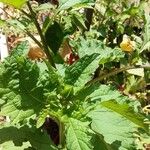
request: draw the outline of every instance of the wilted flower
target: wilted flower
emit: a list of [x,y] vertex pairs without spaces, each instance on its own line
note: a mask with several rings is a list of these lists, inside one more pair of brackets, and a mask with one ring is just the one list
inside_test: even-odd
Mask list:
[[123,40],[120,44],[120,47],[123,51],[128,52],[132,52],[135,48],[135,42],[130,40],[130,38],[126,35],[123,36]]

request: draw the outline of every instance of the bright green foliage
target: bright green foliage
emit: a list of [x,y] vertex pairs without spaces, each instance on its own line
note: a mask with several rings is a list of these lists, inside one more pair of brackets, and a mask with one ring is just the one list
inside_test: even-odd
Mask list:
[[6,142],[2,144],[1,145],[0,147],[1,149],[12,150],[12,147],[16,148],[14,149],[16,150],[20,150],[28,148],[30,145],[30,143],[28,142],[23,142],[20,148],[20,144],[19,146],[14,146],[14,144],[12,141],[7,141],[9,142]]
[[104,140],[108,143],[112,145],[113,149],[117,149],[122,150],[128,149],[126,150],[133,148],[133,147],[135,140],[135,135],[134,135],[137,131],[137,127],[141,127],[146,130],[145,125],[143,122],[143,117],[139,115],[134,113],[133,110],[126,105],[125,104],[123,105],[118,104],[114,101],[106,101],[108,102],[103,102],[99,105],[102,106],[98,108],[89,114],[89,115],[92,119],[92,122],[91,127],[95,132],[100,134],[104,136]]
[[95,53],[91,55],[85,55],[82,59],[78,61],[74,64],[67,68],[65,72],[65,81],[66,83],[71,85],[78,86],[82,87],[83,86],[90,80],[91,80],[92,73],[98,68],[98,56],[100,55]]
[[81,38],[81,40],[80,44],[78,44],[79,49],[78,52],[79,56],[82,57],[88,54],[89,55],[94,54],[92,53],[96,53],[100,54],[99,59],[99,63],[102,64],[112,61],[118,61],[122,58],[124,58],[124,54],[119,48],[115,48],[113,49],[109,47],[107,47],[101,42],[97,40],[93,39],[89,39],[85,40],[86,39]]
[[85,3],[86,4],[87,3],[94,2],[91,0],[63,0],[60,2],[60,6],[59,10],[63,10],[68,9],[77,5],[82,4],[80,7]]
[[7,3],[5,4],[12,5],[17,8],[21,8],[23,4],[26,4],[24,3],[28,0],[14,0],[16,1],[10,0],[0,0],[0,2]]
[[150,40],[149,36],[150,28],[150,16],[146,13],[145,12],[145,17],[146,23],[144,28],[144,32],[143,41],[141,44],[142,44],[142,47],[140,49],[140,53],[145,50],[149,49],[150,47]]
[[[2,87],[1,90],[1,100],[6,101],[7,99],[7,104],[1,105],[1,110],[0,114],[5,115],[9,115],[14,124],[21,121],[27,118],[30,118],[35,117],[35,114],[39,114],[39,110],[43,108],[47,103],[46,102],[47,99],[44,94],[46,91],[47,93],[46,89],[52,90],[58,85],[56,77],[58,76],[54,75],[52,74],[54,73],[49,74],[45,71],[44,75],[40,74],[40,70],[37,65],[37,64],[28,60],[23,57],[23,53],[27,53],[26,52],[28,46],[26,43],[22,43],[22,45],[19,45],[16,49],[18,50],[14,50],[11,56],[5,60],[4,64],[5,70],[1,73],[1,77],[2,79],[0,87]],[[49,78],[51,79],[47,81],[48,77]],[[25,52],[21,51],[24,50]]]
[[[137,15],[139,8],[119,0],[111,1],[96,1],[95,7],[92,0],[61,0],[58,7],[52,6],[46,9],[46,15],[49,10],[50,17],[44,21],[43,32],[39,28],[40,24],[33,19],[34,14],[31,10],[29,15],[27,15],[29,20],[34,23],[38,30],[38,33],[43,34],[41,44],[46,53],[52,56],[47,59],[42,58],[40,61],[34,60],[31,61],[28,57],[29,46],[28,42],[23,42],[16,47],[5,61],[0,64],[0,116],[9,116],[10,122],[1,124],[0,131],[0,149],[8,150],[12,149],[17,150],[29,149],[38,150],[121,150],[135,150],[137,145],[141,148],[141,143],[137,144],[138,134],[147,138],[149,134],[148,125],[144,123],[145,116],[138,111],[141,106],[139,102],[123,95],[125,93],[124,88],[128,89],[125,78],[129,78],[127,73],[122,68],[134,65],[138,62],[143,63],[143,58],[145,58],[148,47],[144,48],[139,55],[142,42],[149,42],[148,32],[149,30],[149,17],[145,17],[147,20],[144,30],[144,36],[140,37],[134,36],[140,41],[137,49],[130,53],[123,52],[118,46],[122,40],[122,34],[127,33],[130,35],[135,34],[134,29],[129,28],[130,26],[134,27],[133,22],[134,17],[136,19],[142,15]],[[69,49],[70,57],[77,53],[80,57],[72,64],[66,64],[64,59],[61,65],[56,63],[58,60],[57,56],[62,48],[64,50]],[[86,31],[85,22],[87,18],[85,13],[88,7],[94,7],[94,15],[90,32]],[[48,124],[48,131],[46,125],[47,117],[55,122],[58,126],[59,130],[56,136],[53,138],[45,133],[45,129],[49,132],[50,130],[55,131],[56,128]],[[20,23],[21,18],[11,22],[27,32],[26,23]],[[16,2],[10,2],[6,3],[19,7],[26,1]],[[40,11],[36,7],[32,9],[38,16]],[[80,8],[87,8],[80,14],[76,10]],[[117,74],[112,78],[108,78],[107,74],[113,76],[115,72]],[[59,136],[58,147],[54,144]],[[135,80],[138,84],[138,77],[133,74]],[[118,14],[125,17],[119,20]],[[118,2],[117,9],[114,7],[115,2]],[[69,41],[68,47],[62,45]],[[63,37],[66,41],[64,43],[63,44]],[[115,11],[123,11],[120,13]],[[128,26],[128,22],[132,24]],[[123,24],[127,20],[125,25]],[[98,80],[102,77],[102,80]],[[131,97],[136,95],[130,95]],[[121,70],[121,72],[116,71]]]
[[[6,150],[13,146],[11,141],[16,142],[17,140],[22,148],[30,146],[36,148],[37,150],[48,149],[52,149],[52,145],[41,131],[40,127],[44,124],[46,116],[49,116],[59,124],[61,123],[65,129],[61,134],[66,134],[61,136],[66,137],[66,147],[69,150],[74,150],[75,148],[79,150],[86,150],[97,149],[97,147],[101,147],[105,150],[109,149],[110,147],[115,150],[118,147],[128,149],[134,147],[134,132],[138,132],[139,127],[147,132],[147,127],[143,123],[144,117],[132,110],[135,108],[128,98],[123,96],[113,88],[109,86],[97,84],[93,84],[84,86],[91,78],[93,73],[98,66],[99,60],[99,54],[95,53],[83,56],[81,59],[72,65],[66,67],[65,76],[64,78],[60,76],[58,72],[56,73],[52,67],[48,66],[48,70],[42,63],[31,62],[27,57],[27,52],[28,46],[27,42],[22,42],[1,65],[0,74],[0,100],[1,108],[0,115],[6,115],[10,117],[11,123],[10,127],[2,127],[0,130],[1,138],[2,136],[1,146],[7,145]],[[43,139],[44,143],[42,145],[41,136],[47,140]],[[5,131],[9,134],[4,134]],[[104,136],[104,140],[101,136],[100,135]],[[34,124],[32,120],[36,121]],[[77,87],[79,89],[75,91]],[[38,129],[35,128],[35,124]],[[91,129],[89,128],[91,123]],[[24,125],[21,127],[17,126]]]
[[91,141],[91,135],[92,135],[89,130],[88,127],[88,122],[86,123],[87,122],[82,122],[78,120],[71,118],[70,117],[69,122],[67,126],[67,131],[66,136],[67,148],[70,150],[75,150],[73,149],[80,150],[91,150],[93,147]]

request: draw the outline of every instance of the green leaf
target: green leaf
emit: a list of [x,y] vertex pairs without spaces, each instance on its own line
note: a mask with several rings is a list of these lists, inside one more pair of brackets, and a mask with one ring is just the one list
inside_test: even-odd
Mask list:
[[14,58],[22,56],[27,56],[30,46],[28,42],[29,41],[24,41],[22,42],[15,47],[11,52],[10,54],[10,58],[14,57]]
[[82,58],[78,61],[72,65],[66,68],[65,74],[65,78],[64,78],[66,83],[71,85],[78,86],[82,87],[83,86],[90,80],[91,80],[92,74],[94,74],[95,70],[97,69],[99,65],[98,64],[98,58],[99,54],[95,54],[97,53],[87,56],[89,55],[87,55]]
[[144,28],[143,41],[142,45],[141,46],[140,53],[143,52],[143,51],[148,49],[149,51],[150,47],[150,39],[149,35],[150,31],[150,17],[148,13],[145,13],[145,23],[146,21]]
[[0,147],[2,147],[2,150],[10,150],[10,146],[12,146],[11,149],[19,150],[23,150],[25,148],[30,148],[28,147],[38,150],[56,150],[47,134],[41,131],[41,129],[37,129],[34,127],[29,127],[26,125],[22,127],[16,127],[12,126],[2,127],[0,129],[0,136],[1,138],[0,143]]
[[89,3],[94,1],[90,0],[62,0],[59,7],[59,11],[68,9],[75,6],[76,5]]
[[5,4],[11,5],[15,7],[20,9],[26,2],[28,0],[14,0],[16,1],[10,0],[0,0],[0,2],[7,3]]
[[23,29],[23,32],[26,28],[26,26],[24,24],[17,20],[13,19],[14,20],[8,20],[6,21],[8,25],[13,26],[13,27],[21,30],[22,31]]
[[78,16],[74,14],[73,16],[72,14],[72,23],[74,24],[80,29],[84,31],[86,30],[86,27],[84,21],[81,16],[78,15]]
[[68,125],[66,131],[67,129],[66,137],[67,149],[70,150],[89,150],[93,149],[93,147],[90,140],[91,140],[91,133],[89,131],[88,123],[86,122],[82,122],[78,120],[71,118],[70,117]]
[[101,103],[101,105],[113,111],[114,111],[119,114],[126,118],[135,124],[144,129],[147,130],[148,125],[147,127],[146,123],[145,125],[143,121],[144,120],[144,116],[141,115],[134,112],[133,109],[126,104],[121,105],[116,102],[117,101],[111,100],[113,101],[106,101]]
[[128,98],[124,96],[124,97],[122,96],[120,92],[116,90],[111,86],[109,86],[101,84],[102,85],[98,84],[93,84],[88,86],[87,86],[83,88],[79,91],[76,93],[76,97],[77,99],[81,99],[87,101],[89,98],[91,102],[101,101],[100,102],[111,100],[113,99],[118,100],[116,101],[120,103],[126,101],[127,103],[128,99]]
[[105,150],[113,150],[113,149],[110,144],[106,143],[103,138],[102,136],[97,134],[98,135],[93,135],[92,140],[91,140],[94,146],[94,149],[92,150],[100,150],[98,149]]
[[0,149],[3,150],[12,150],[12,148],[15,148],[15,150],[23,150],[29,148],[31,146],[29,142],[23,142],[21,146],[15,146],[13,142],[11,141],[7,141],[9,142],[6,142],[2,144],[0,144]]
[[[54,70],[49,71],[40,69],[39,67],[39,63],[33,62],[27,59],[22,56],[23,52],[20,45],[17,49],[13,51],[12,55],[5,60],[3,64],[1,64],[0,73],[0,115],[7,116],[9,116],[12,123],[17,123],[25,120],[30,118],[34,118],[39,115],[40,111],[48,104],[51,104],[51,99],[47,98],[50,96],[46,93],[48,92],[52,92],[54,89],[59,88],[59,83],[58,76],[55,72]],[[25,50],[26,50],[25,45],[28,46],[24,43],[21,43]]]
[[60,47],[62,43],[64,36],[63,32],[60,26],[57,22],[54,22],[54,24],[50,25],[46,31],[45,34],[46,41],[50,48],[54,53],[55,54],[56,54]]
[[146,51],[144,50],[149,50],[150,48],[150,41],[146,42],[143,44],[142,50],[141,48],[140,52]]
[[5,25],[6,27],[6,21],[1,19],[0,20],[0,26],[2,29]]
[[39,115],[37,121],[36,127],[39,128],[44,124],[45,120],[49,113],[47,109],[43,110],[42,110]]
[[109,100],[111,101],[107,101],[100,103],[100,107],[99,105],[95,110],[90,112],[88,116],[92,119],[92,122],[91,127],[95,132],[104,136],[104,140],[109,144],[111,144],[114,149],[125,150],[132,149],[134,146],[134,142],[136,138],[134,135],[138,130],[138,128],[142,128],[142,129],[147,131],[147,127],[143,122],[144,118],[143,116],[139,114],[134,112],[133,109],[126,104],[120,104],[113,100]]
[[99,63],[102,64],[113,61],[118,61],[122,58],[124,58],[124,53],[120,50],[122,49],[117,48],[111,49],[113,48],[107,47],[100,41],[94,39],[90,39],[84,40],[86,39],[81,38],[81,42],[80,43],[76,43],[78,44],[77,46],[79,50],[78,49],[78,53],[81,58],[86,55],[90,55],[94,53],[96,53],[100,54],[99,59]]

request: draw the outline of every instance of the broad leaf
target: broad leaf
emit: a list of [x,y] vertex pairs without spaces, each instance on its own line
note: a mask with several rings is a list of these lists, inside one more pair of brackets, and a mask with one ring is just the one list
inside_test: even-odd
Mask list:
[[114,149],[125,150],[131,149],[134,147],[134,143],[135,139],[134,135],[138,130],[138,128],[142,128],[143,130],[147,131],[147,126],[143,123],[144,117],[141,115],[134,112],[133,109],[126,104],[120,104],[115,101],[111,100],[109,101],[107,101],[100,103],[100,107],[99,105],[95,110],[90,112],[89,115],[89,116],[92,120],[91,128],[97,133],[98,133],[104,136],[104,140],[108,143],[111,144]]
[[23,5],[24,4],[25,4],[27,0],[0,0],[0,2],[7,3],[5,4],[12,5],[17,8],[21,8]]
[[122,95],[119,91],[117,91],[114,87],[101,84],[102,85],[97,84],[94,84],[87,86],[82,89],[76,93],[76,97],[77,99],[81,99],[87,101],[89,98],[91,102],[95,102],[97,101],[101,102],[110,100],[114,99],[118,102],[121,103],[125,103],[123,102],[129,103],[129,102],[131,103],[127,97],[123,96]]
[[67,148],[69,150],[89,150],[93,149],[93,147],[90,140],[91,140],[92,136],[91,138],[91,133],[89,131],[88,123],[84,122],[82,122],[78,120],[71,118],[70,117],[68,125],[66,130],[67,130],[66,138]]
[[62,43],[64,36],[63,32],[60,26],[57,22],[54,22],[54,24],[50,25],[46,31],[45,34],[46,41],[50,48],[54,53],[55,54],[56,54],[60,47]]
[[[16,123],[24,120],[28,118],[35,118],[46,105],[51,103],[51,99],[47,98],[50,96],[47,94],[47,90],[49,92],[53,91],[56,87],[59,87],[59,84],[58,77],[55,72],[51,70],[50,73],[45,70],[46,71],[39,69],[39,68],[36,63],[29,60],[23,57],[22,54],[21,44],[16,51],[17,52],[14,51],[12,56],[8,57],[1,66],[0,73],[0,78],[1,76],[0,83],[0,115],[6,116],[10,116],[12,123]],[[26,50],[25,46],[23,43],[22,46]]]
[[117,49],[118,48],[113,49],[105,46],[102,42],[94,39],[88,39],[86,40],[82,38],[81,39],[80,45],[79,43],[77,43],[78,45],[78,50],[79,48],[78,53],[80,57],[82,57],[86,55],[90,55],[94,53],[96,53],[100,54],[99,59],[99,63],[102,64],[113,61],[118,61],[122,58],[124,58],[124,54],[119,48]]
[[42,88],[35,88],[38,80],[39,75],[39,71],[36,65],[33,63],[23,60],[21,60],[22,62],[18,64],[16,63],[10,64],[7,62],[5,62],[5,67],[7,68],[3,74],[2,78],[3,80],[3,88],[0,89],[0,99],[1,101],[5,101],[4,105],[1,105],[1,109],[0,114],[3,115],[9,115],[13,123],[18,122],[25,119],[27,117],[32,117],[33,114],[38,113],[38,112],[43,105],[44,107],[44,102],[42,102],[43,96],[42,92],[43,92]]
[[6,127],[0,128],[0,147],[5,150],[10,150],[10,146],[12,146],[11,149],[19,150],[23,150],[25,148],[30,148],[28,147],[38,150],[52,150],[56,149],[53,145],[50,139],[47,134],[43,132],[39,129],[34,128],[36,127],[30,127],[26,126],[18,128],[13,126],[10,126]]
[[66,67],[65,76],[65,82],[68,84],[81,87],[85,85],[89,80],[91,80],[92,75],[98,67],[99,66],[98,63],[98,56],[100,55],[95,53],[91,55],[86,55],[78,61],[72,65],[67,68]]

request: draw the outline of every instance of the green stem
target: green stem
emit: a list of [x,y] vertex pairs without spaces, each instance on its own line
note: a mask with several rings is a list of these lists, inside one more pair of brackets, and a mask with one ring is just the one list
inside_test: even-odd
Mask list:
[[104,79],[115,75],[124,71],[131,69],[135,69],[139,68],[150,69],[150,65],[139,65],[135,66],[129,66],[122,68],[117,69],[112,71],[111,72],[101,76],[94,79],[89,82],[88,83],[88,84],[92,84],[96,82],[104,80]]
[[60,122],[59,123],[59,143],[62,147],[63,148],[65,143],[65,139],[64,132],[65,128],[64,130],[64,123]]
[[26,29],[25,32],[37,45],[42,49],[43,47],[41,43],[28,31]]
[[[27,1],[27,5],[31,14],[31,18],[29,19],[32,19],[36,27],[38,32],[41,39],[41,41],[43,45],[43,47],[49,61],[54,68],[56,68],[52,55],[53,53],[50,51],[44,36],[42,32],[42,30],[37,20],[35,12],[33,10],[29,1]],[[29,15],[28,16],[29,18]]]

